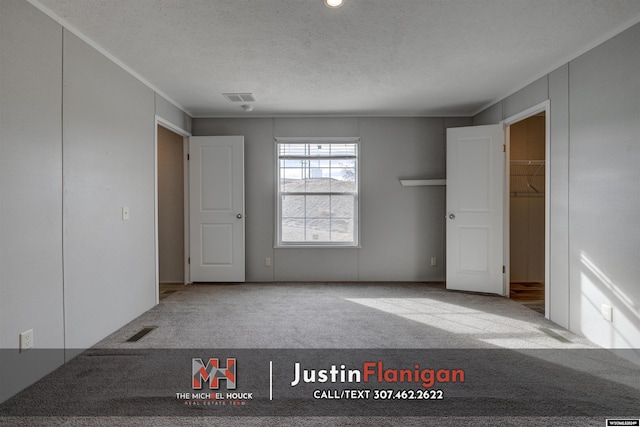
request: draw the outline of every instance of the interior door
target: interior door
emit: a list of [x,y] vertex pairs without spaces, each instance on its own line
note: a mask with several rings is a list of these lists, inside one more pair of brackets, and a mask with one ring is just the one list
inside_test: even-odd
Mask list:
[[244,148],[244,136],[203,136],[190,138],[189,143],[190,247],[190,278],[192,282],[244,282],[245,276]]
[[446,241],[446,288],[450,289],[498,294],[504,295],[503,251],[503,209],[505,162],[503,149],[504,141],[503,125],[490,125],[459,128],[451,128],[447,130]]

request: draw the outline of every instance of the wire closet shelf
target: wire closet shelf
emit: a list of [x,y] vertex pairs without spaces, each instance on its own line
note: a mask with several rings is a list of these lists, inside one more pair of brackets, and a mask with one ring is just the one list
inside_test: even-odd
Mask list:
[[544,196],[545,190],[545,160],[510,160],[510,195],[513,197],[540,197]]

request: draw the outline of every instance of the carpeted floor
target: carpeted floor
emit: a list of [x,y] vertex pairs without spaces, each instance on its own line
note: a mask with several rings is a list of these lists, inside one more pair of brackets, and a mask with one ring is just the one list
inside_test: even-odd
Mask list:
[[[508,299],[500,297],[447,291],[442,284],[416,283],[253,283],[180,286],[162,298],[161,303],[39,382],[0,405],[0,425],[274,425],[363,425],[602,426],[607,418],[640,419],[640,366],[633,364],[546,320],[542,315]],[[237,358],[237,392],[255,395],[246,399],[193,399],[191,381],[193,359],[213,357]],[[340,382],[340,374],[358,366],[363,373],[376,360],[388,367],[390,375],[379,365],[369,384]],[[294,362],[314,373],[315,382],[303,380],[294,386]],[[372,390],[368,399],[350,400],[344,397],[344,389]],[[442,400],[408,399],[425,390],[442,391]],[[416,372],[416,377],[393,383],[393,369]],[[341,393],[342,399],[331,401],[314,397],[316,390]],[[464,381],[445,381],[445,373],[464,371]],[[320,369],[339,371],[337,376],[322,383]],[[431,369],[436,383],[427,384],[423,373]]]

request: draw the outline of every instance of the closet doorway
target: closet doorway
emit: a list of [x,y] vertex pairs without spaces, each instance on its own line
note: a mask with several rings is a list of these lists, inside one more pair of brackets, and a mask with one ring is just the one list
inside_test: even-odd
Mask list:
[[545,311],[545,265],[546,259],[545,252],[546,179],[546,113],[542,112],[514,123],[509,126],[509,262],[509,294],[511,298],[544,315]]
[[157,163],[157,250],[158,301],[175,292],[186,284],[188,279],[187,270],[186,213],[186,168],[185,164],[186,150],[185,137],[159,124],[157,124],[157,145],[156,149]]

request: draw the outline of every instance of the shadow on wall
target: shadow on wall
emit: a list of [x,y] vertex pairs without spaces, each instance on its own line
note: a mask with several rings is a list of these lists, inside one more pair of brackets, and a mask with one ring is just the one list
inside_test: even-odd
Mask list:
[[[638,346],[624,337],[629,337],[629,331],[638,330],[640,325],[640,306],[631,298],[605,274],[602,270],[585,252],[581,251],[580,259],[581,263],[580,284],[580,314],[583,327],[581,333],[598,344],[608,348],[623,348],[636,349],[637,356],[640,357],[640,352],[637,348]],[[601,313],[604,318],[606,309],[603,305],[611,307],[611,324],[604,319],[599,319],[610,329],[607,337],[600,333],[605,327],[592,328],[594,321],[589,318],[591,313]]]

